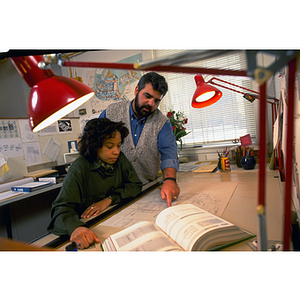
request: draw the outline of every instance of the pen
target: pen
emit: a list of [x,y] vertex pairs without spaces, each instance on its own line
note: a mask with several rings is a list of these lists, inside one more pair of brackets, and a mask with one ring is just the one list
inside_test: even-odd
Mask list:
[[103,247],[101,243],[95,243],[94,245],[97,251],[103,251],[104,253],[104,251]]

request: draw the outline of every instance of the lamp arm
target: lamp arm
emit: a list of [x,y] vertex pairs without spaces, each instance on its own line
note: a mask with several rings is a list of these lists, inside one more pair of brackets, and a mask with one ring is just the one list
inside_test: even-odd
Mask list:
[[[139,63],[116,63],[98,62],[94,62],[66,61],[62,59],[60,54],[56,54],[54,58],[50,56],[50,61],[64,67],[93,68],[102,68],[119,69],[141,71],[171,72],[180,73],[199,74],[222,75],[235,76],[239,76],[248,77],[246,70],[230,70],[216,69],[193,67],[165,65],[159,65],[147,68],[142,67]],[[40,69],[47,69],[50,62],[46,61],[39,64]]]
[[[236,89],[231,88],[215,82],[215,81],[219,81],[228,85],[235,86],[233,87],[238,87],[239,89],[243,89],[246,91],[251,92],[256,94],[252,95],[254,94],[250,94],[257,99],[259,100],[259,94],[258,92],[241,86],[225,81],[215,77],[213,77],[207,82],[209,83],[226,89],[242,94],[246,94],[246,92],[243,92]],[[267,98],[273,100],[274,102],[266,100],[268,103],[273,104],[273,103],[277,104],[279,101],[278,99],[273,97],[267,96]]]

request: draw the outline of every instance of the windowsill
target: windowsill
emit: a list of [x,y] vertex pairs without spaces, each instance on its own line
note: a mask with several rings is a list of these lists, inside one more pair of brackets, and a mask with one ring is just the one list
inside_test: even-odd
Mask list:
[[[184,145],[182,146],[182,150],[180,150],[180,146],[177,146],[177,148],[181,151],[195,149],[204,149],[202,150],[213,149],[226,148],[226,147],[230,149],[230,148],[234,148],[242,145],[240,144],[242,143],[235,143],[226,142],[222,143],[211,144],[197,145]],[[251,145],[255,150],[258,149],[258,145],[255,143]]]
[[[187,145],[183,146],[181,150],[180,151],[180,147],[178,147],[178,154],[180,158],[184,158],[185,157],[191,161],[213,161],[218,160],[218,152],[221,153],[225,150],[226,146],[229,151],[231,161],[233,159],[234,153],[235,148],[241,145],[240,143],[232,144],[234,143],[221,143],[223,144],[218,143],[218,144],[203,145],[202,147],[189,146]],[[258,150],[259,148],[257,144],[254,144],[250,146],[254,148],[254,150]]]

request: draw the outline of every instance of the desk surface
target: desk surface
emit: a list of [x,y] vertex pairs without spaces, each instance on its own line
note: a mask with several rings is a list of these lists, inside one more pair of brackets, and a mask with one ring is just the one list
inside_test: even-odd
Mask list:
[[[255,234],[258,234],[257,221],[257,211],[256,211],[258,195],[258,169],[253,170],[233,169],[232,172],[226,173],[221,172],[209,173],[179,172],[177,176],[181,193],[177,200],[181,197],[185,197],[190,193],[202,193],[201,189],[204,185],[208,188],[215,188],[216,186],[223,190],[216,191],[216,195],[222,193],[226,193],[226,183],[228,183],[228,191],[230,186],[229,198],[225,208],[219,211],[221,217],[226,220]],[[283,239],[283,202],[279,172],[267,169],[266,174],[266,210],[267,232],[267,237],[269,241],[281,242]],[[106,226],[109,220],[117,216],[121,216],[122,211],[108,219],[97,224],[92,228],[98,236],[102,243],[110,235],[122,229],[121,227],[113,226]],[[246,241],[229,247],[223,250],[236,251],[251,251],[250,241]],[[165,201],[161,200],[160,206],[166,206]],[[148,195],[145,195],[136,201],[142,201]],[[64,250],[66,245],[62,245],[58,250]],[[94,245],[88,250],[96,250]],[[154,191],[150,193],[155,193],[155,189]]]

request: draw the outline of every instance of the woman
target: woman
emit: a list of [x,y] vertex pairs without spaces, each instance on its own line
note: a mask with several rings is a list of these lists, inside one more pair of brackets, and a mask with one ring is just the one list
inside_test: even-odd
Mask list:
[[98,214],[110,205],[118,204],[122,201],[136,196],[141,192],[142,184],[131,164],[120,150],[122,143],[129,132],[122,122],[113,122],[106,118],[96,118],[87,122],[79,143],[79,147],[81,156],[73,162],[64,181],[60,192],[52,205],[51,214],[52,219],[48,227],[49,231],[57,235],[70,235],[70,242],[75,242],[80,250],[88,247],[95,242],[99,242],[98,238],[87,226],[80,218],[88,218]]

